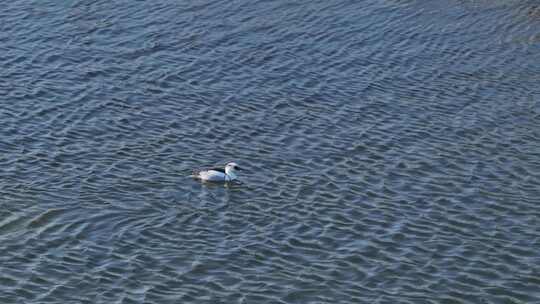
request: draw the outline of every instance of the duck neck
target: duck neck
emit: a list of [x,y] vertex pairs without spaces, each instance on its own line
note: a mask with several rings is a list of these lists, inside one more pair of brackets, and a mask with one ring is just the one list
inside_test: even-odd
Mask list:
[[237,177],[233,169],[226,168],[225,172],[227,176],[226,179],[228,176],[229,180],[233,180],[237,178]]

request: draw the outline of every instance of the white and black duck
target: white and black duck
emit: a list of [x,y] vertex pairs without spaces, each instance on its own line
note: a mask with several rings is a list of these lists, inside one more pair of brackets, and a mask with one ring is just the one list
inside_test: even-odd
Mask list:
[[194,177],[203,181],[222,182],[226,182],[233,181],[237,180],[237,171],[240,171],[241,169],[236,163],[232,162],[226,164],[224,168],[211,168],[198,171],[193,173],[193,177]]

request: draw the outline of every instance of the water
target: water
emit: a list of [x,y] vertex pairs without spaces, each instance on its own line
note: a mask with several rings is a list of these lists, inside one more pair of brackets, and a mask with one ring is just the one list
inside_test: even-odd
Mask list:
[[[6,1],[0,13],[0,195],[0,303],[540,303],[540,86],[540,8],[536,1],[170,1]],[[188,177],[192,169],[233,160],[245,168],[242,185],[204,185]]]

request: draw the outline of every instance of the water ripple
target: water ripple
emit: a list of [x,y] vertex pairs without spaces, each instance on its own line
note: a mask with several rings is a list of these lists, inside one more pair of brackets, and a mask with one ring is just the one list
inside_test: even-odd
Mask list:
[[[0,112],[3,134],[0,144],[0,194],[4,200],[0,215],[0,303],[167,303],[190,302],[233,303],[533,303],[539,301],[540,235],[538,229],[540,187],[538,81],[538,8],[529,2],[475,1],[418,3],[398,1],[327,1],[275,2],[216,1],[189,3],[162,1],[74,1],[62,4],[47,0],[38,6],[20,1],[8,2],[0,13],[3,22],[0,34]],[[204,185],[188,177],[192,169],[232,160],[245,167],[240,185]]]

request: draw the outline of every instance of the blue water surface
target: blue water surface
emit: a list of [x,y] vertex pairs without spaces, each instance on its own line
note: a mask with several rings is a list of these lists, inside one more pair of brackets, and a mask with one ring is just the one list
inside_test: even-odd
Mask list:
[[[0,23],[0,303],[500,303],[540,303],[540,7],[537,1],[436,0],[432,1],[318,1],[200,1],[157,0],[153,1],[40,1],[16,0],[2,3]],[[240,174],[242,185],[206,185],[189,177],[193,169],[235,161],[246,170]]]

